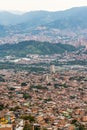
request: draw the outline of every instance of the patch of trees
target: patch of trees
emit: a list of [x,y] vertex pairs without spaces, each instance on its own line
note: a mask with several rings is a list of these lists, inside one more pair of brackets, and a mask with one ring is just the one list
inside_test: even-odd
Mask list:
[[28,93],[24,93],[23,96],[24,100],[25,99],[31,98],[31,97]]
[[84,125],[83,125],[78,121],[75,119],[73,120],[72,120],[71,124],[73,124],[76,128],[76,130],[87,130]]
[[25,120],[28,120],[30,123],[35,122],[35,117],[31,115],[23,115],[21,118]]
[[4,105],[2,104],[0,104],[0,111],[4,109]]

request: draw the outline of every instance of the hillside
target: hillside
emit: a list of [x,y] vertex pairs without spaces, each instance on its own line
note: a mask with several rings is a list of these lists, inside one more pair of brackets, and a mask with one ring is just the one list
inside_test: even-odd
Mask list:
[[[28,12],[20,16],[20,14],[16,21],[18,21],[19,25],[18,23],[17,27],[19,26],[20,28],[24,27],[26,31],[29,28],[33,28],[39,26],[43,26],[51,28],[63,29],[67,28],[65,29],[71,29],[71,31],[74,27],[74,29],[78,28],[76,29],[80,28],[82,29],[87,28],[87,14],[84,12],[87,12],[87,7],[76,7],[78,8],[73,8],[63,11],[50,12],[46,11],[36,11]],[[14,21],[13,22],[14,24]]]
[[5,43],[18,43],[22,41],[28,40],[45,41],[51,42],[54,43],[58,43],[60,42],[66,44],[71,44],[75,46],[82,44],[86,45],[87,43],[87,16],[86,11],[87,13],[87,7],[75,7],[77,8],[72,8],[67,10],[61,11],[52,12],[44,11],[33,11],[25,13],[21,15],[14,14],[7,12],[0,12],[0,44]]
[[[20,24],[20,25],[24,23],[30,24],[31,22],[31,26],[35,26],[32,23],[34,22],[36,26],[39,25],[44,25],[48,24],[47,25],[51,24],[51,22],[55,24],[55,20],[57,22],[59,21],[62,25],[62,21],[64,23],[65,21],[65,26],[67,21],[67,25],[68,24],[72,23],[72,27],[73,27],[79,24],[80,23],[84,26],[80,26],[82,27],[86,26],[87,28],[86,24],[87,26],[87,14],[84,12],[87,12],[87,7],[76,7],[74,8],[69,9],[62,11],[51,12],[45,11],[33,11],[29,12],[19,15],[4,11],[0,12],[0,24],[3,25],[13,25]],[[57,24],[59,24],[58,22]]]
[[74,51],[77,49],[71,45],[67,45],[67,44],[65,45],[60,43],[58,44],[52,44],[48,42],[44,42],[32,41],[25,41],[23,42],[22,42],[18,44],[10,44],[0,45],[0,56],[3,57],[1,56],[13,55],[21,57],[24,57],[28,54],[44,54],[42,55],[51,54],[60,54],[66,52],[64,51],[72,52],[70,51]]

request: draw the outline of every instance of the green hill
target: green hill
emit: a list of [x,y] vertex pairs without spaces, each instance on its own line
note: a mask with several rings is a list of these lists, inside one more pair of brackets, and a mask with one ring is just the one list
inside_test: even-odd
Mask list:
[[17,44],[8,44],[0,45],[0,56],[3,57],[1,56],[14,55],[20,57],[24,57],[28,54],[44,54],[42,55],[49,54],[60,54],[66,52],[64,51],[72,52],[70,51],[75,51],[76,49],[75,47],[71,45],[58,43],[59,44],[52,44],[48,42],[31,41],[24,41],[22,42],[21,42]]

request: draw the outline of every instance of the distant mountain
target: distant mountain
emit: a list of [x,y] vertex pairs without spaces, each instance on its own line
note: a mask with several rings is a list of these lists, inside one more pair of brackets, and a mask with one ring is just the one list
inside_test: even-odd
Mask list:
[[[49,14],[51,14],[51,12],[43,11],[33,11],[22,14],[21,15],[17,13],[15,13],[12,11],[13,12],[1,11],[0,14],[0,24],[3,25],[11,25],[20,24],[25,23],[23,22],[30,24],[28,23],[35,22],[35,20],[37,24],[37,21],[39,25],[46,21],[47,24],[49,21],[52,21],[54,20],[51,20],[52,18],[53,17]],[[50,16],[50,20],[49,18],[49,15]]]
[[13,14],[9,12],[3,11],[1,11],[0,14],[0,24],[3,25],[14,25],[20,23],[20,15]]
[[32,41],[25,41],[18,44],[8,44],[0,45],[0,55],[1,57],[9,55],[13,55],[21,57],[24,57],[29,54],[44,54],[42,55],[51,54],[60,54],[66,52],[66,51],[69,52],[75,51],[76,49],[74,46],[65,44],[60,44],[62,43],[56,44],[52,44],[48,42],[44,42]]
[[[0,25],[4,27],[0,28],[0,36],[1,38],[4,37],[1,41],[0,44],[3,43],[13,43],[18,42],[24,40],[34,40],[45,41],[60,43],[58,42],[75,45],[82,44],[86,44],[87,42],[87,12],[87,7],[77,7],[62,11],[51,12],[45,11],[33,11],[25,13],[21,15],[9,13],[10,12],[0,12]],[[5,37],[7,38],[5,41]],[[12,37],[12,41],[11,39]]]
[[10,10],[10,13],[18,15],[20,15],[24,14],[24,11],[12,10]]
[[[8,25],[21,24],[25,22],[25,23],[30,24],[31,22],[31,26],[33,26],[32,22],[36,24],[34,25],[45,25],[47,22],[47,25],[51,25],[51,27],[56,27],[56,24],[58,28],[59,27],[63,25],[65,25],[62,27],[67,27],[68,24],[70,25],[68,27],[77,27],[75,26],[83,27],[87,25],[87,16],[86,11],[87,13],[87,7],[76,7],[74,8],[73,8],[63,11],[50,12],[46,11],[33,11],[25,13],[21,15],[18,15],[16,12],[16,14],[4,11],[0,12],[0,24],[3,25]],[[66,24],[67,22],[67,26]]]
[[75,29],[83,29],[87,28],[87,14],[84,12],[87,12],[87,7],[82,7],[78,8],[73,8],[62,12],[60,17],[56,17],[59,19],[52,21],[54,22],[48,23],[47,27],[48,26],[53,28],[66,29],[72,29],[70,30]]

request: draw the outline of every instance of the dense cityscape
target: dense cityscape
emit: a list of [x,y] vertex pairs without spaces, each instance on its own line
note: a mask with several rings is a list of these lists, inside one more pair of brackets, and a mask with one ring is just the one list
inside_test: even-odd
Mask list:
[[[17,65],[23,65],[32,66],[36,67],[36,69],[30,71],[30,68],[26,70],[25,69],[21,71],[19,70],[21,69],[17,70],[15,65],[15,69],[10,68],[8,69],[3,68],[0,72],[0,126],[0,130],[75,130],[77,129],[86,130],[87,128],[87,77],[86,54],[77,55],[77,53],[66,53],[62,55],[55,54],[57,55],[46,56],[32,55],[28,55],[28,58],[18,59],[16,59],[10,56],[8,56],[4,59],[1,60],[2,64],[4,62],[14,62],[16,66]],[[79,65],[73,65],[69,64],[69,62],[77,60],[79,61]],[[43,70],[39,69],[37,72],[37,66],[40,68],[44,68]],[[85,61],[84,64],[80,64],[81,61]],[[29,60],[27,59],[30,58]]]
[[[16,9],[16,14],[8,11],[1,11],[0,14],[0,130],[87,130],[87,13],[87,6],[83,6],[79,7],[73,6],[73,8],[68,9],[60,11],[55,11],[55,9],[51,12],[52,11],[39,10],[22,13],[17,13]],[[36,4],[26,0],[23,0],[19,3],[15,0],[16,7],[19,6],[18,8],[20,11],[20,5],[26,5],[21,2],[27,3],[26,8],[29,4],[31,7]],[[39,7],[39,2],[44,7],[43,1],[36,0]],[[48,5],[53,5],[55,0],[51,0],[53,3],[50,2]],[[6,4],[6,0],[4,6],[5,4],[10,6],[10,2],[14,1],[7,0],[10,1]],[[58,0],[55,3],[60,6],[62,0],[57,3]],[[68,4],[70,0],[68,2],[62,3],[62,6]],[[0,4],[0,11],[3,4],[4,0]],[[48,0],[44,1],[46,6]],[[41,9],[40,7],[36,9]]]

